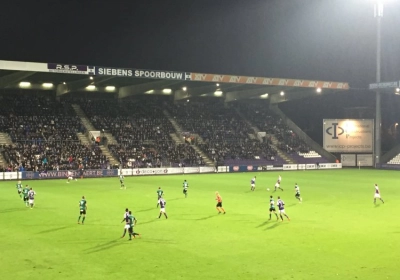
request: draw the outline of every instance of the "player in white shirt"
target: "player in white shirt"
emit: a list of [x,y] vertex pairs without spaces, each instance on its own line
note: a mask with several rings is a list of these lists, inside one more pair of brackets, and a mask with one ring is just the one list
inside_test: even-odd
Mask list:
[[384,203],[383,199],[381,197],[379,188],[377,184],[375,184],[375,188],[374,199],[374,204],[376,204],[376,200],[377,198],[381,200],[382,203]]
[[298,185],[297,184],[296,182],[295,185],[295,196],[300,202],[301,204],[302,200],[302,199],[300,195],[300,189]]
[[29,203],[31,209],[33,209],[34,205],[34,198],[36,194],[36,193],[31,187],[28,193]]
[[124,184],[124,175],[122,174],[119,175],[120,185],[121,183],[120,189],[126,189],[125,185]]
[[278,190],[276,189],[281,189],[282,192],[283,190],[283,188],[281,188],[280,183],[280,181],[278,180],[275,185],[274,188],[274,192]]
[[72,171],[68,171],[67,174],[67,183],[68,183],[72,180],[73,180],[77,181],[76,177],[74,180],[73,176],[73,172]]
[[278,175],[278,181],[277,179],[278,184],[280,184],[282,179],[280,175]]

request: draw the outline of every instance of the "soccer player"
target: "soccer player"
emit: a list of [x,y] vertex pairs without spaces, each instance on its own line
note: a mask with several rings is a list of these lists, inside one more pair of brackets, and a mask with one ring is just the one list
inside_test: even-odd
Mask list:
[[278,175],[278,181],[277,179],[278,184],[280,184],[282,179],[280,175]]
[[159,217],[160,219],[163,213],[166,219],[168,218],[165,208],[166,204],[166,201],[162,198],[160,198],[159,202],[160,206],[160,211],[158,219]]
[[74,180],[73,176],[73,172],[72,171],[68,171],[67,174],[67,183],[70,183],[71,180],[73,180],[77,181],[76,177]]
[[87,203],[86,198],[85,200],[85,196],[82,196],[82,198],[79,203],[80,213],[78,219],[78,224],[80,224],[80,220],[83,215],[82,221],[82,225],[83,225],[86,217]]
[[374,204],[376,204],[376,200],[378,197],[379,201],[380,199],[382,203],[384,203],[383,199],[381,197],[379,188],[377,184],[375,184],[375,189],[374,200]]
[[127,230],[128,230],[130,238],[131,240],[131,225],[132,223],[129,212],[128,211],[127,215],[124,215],[124,218],[122,222],[126,221],[125,222],[124,231],[122,236],[120,237],[123,238],[124,238],[126,234]]
[[131,240],[131,237],[136,238],[136,236],[140,237],[140,234],[139,233],[135,233],[134,231],[134,227],[137,223],[137,219],[132,215],[131,211],[129,211],[129,216],[128,216],[130,220],[130,224],[129,233],[130,236],[129,240]]
[[222,210],[223,214],[226,214],[226,212],[222,206],[222,198],[219,193],[219,192],[214,193],[216,194],[216,199],[214,199],[218,201],[217,202],[216,208],[218,212],[218,214],[220,214]]
[[278,180],[275,185],[274,188],[274,192],[278,191],[277,190],[277,189],[281,189],[282,192],[283,190],[283,188],[281,188],[280,183],[280,181]]
[[295,196],[299,201],[301,204],[302,200],[300,193],[300,189],[298,185],[297,184],[296,182],[295,185]]
[[280,217],[283,223],[283,216],[285,216],[290,222],[290,220],[289,216],[285,213],[284,205],[285,205],[283,201],[283,200],[280,199],[280,196],[278,196],[278,203],[277,201],[279,211]]
[[157,198],[158,196],[157,201],[157,207],[156,205],[157,209],[160,203],[160,199],[161,199],[163,195],[163,191],[160,186],[156,192],[157,192]]
[[269,213],[270,211],[269,216],[269,220],[271,220],[272,213],[274,213],[278,221],[279,219],[275,209],[275,202],[272,195],[270,197],[270,204]]
[[123,218],[121,222],[121,223],[125,221],[127,216],[129,216],[129,211],[127,207],[125,210],[125,212]]
[[254,176],[251,180],[251,191],[254,191],[255,190],[255,186],[256,176]]
[[22,189],[23,195],[23,200],[27,208],[28,206],[29,208],[29,200],[28,202],[29,198],[28,200],[29,187],[27,184],[23,190]]
[[22,193],[23,187],[21,181],[17,181],[19,182],[16,184],[17,191],[20,198],[21,199],[23,199]]
[[185,180],[184,179],[183,186],[183,193],[185,196],[185,198],[187,198],[188,186],[189,188],[188,182]]
[[36,194],[36,193],[31,187],[28,193],[29,203],[30,209],[33,209],[34,205],[34,198]]
[[124,175],[122,174],[119,175],[120,185],[120,189],[126,189],[125,185],[124,184]]

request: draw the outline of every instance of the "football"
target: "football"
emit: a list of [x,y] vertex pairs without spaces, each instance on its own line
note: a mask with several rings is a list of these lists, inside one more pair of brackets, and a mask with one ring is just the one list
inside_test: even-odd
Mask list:
[[267,192],[268,191],[271,189],[267,188]]

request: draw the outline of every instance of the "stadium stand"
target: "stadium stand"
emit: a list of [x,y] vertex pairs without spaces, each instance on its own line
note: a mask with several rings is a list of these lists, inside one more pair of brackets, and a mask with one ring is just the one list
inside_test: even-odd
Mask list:
[[7,169],[12,170],[42,171],[49,170],[58,170],[75,169],[81,164],[88,168],[94,169],[106,165],[106,160],[99,150],[94,146],[80,144],[75,133],[85,130],[69,104],[65,102],[60,102],[56,101],[54,96],[47,94],[43,95],[37,94],[21,93],[18,91],[0,95],[0,131],[9,134],[13,144],[2,145],[2,154],[8,164]]
[[103,130],[112,134],[117,141],[117,144],[109,144],[108,147],[114,156],[119,160],[123,167],[147,167],[178,166],[179,164],[189,166],[202,165],[204,163],[199,156],[189,144],[176,144],[169,135],[175,131],[171,124],[162,113],[166,98],[156,96],[152,97],[147,96],[145,97],[137,97],[131,100],[127,99],[120,103],[114,99],[99,100],[75,99],[71,102],[79,104],[96,129]]
[[322,163],[329,162],[314,151],[311,151],[304,141],[301,140],[288,126],[284,124],[283,120],[268,109],[268,103],[258,100],[256,102],[236,103],[234,106],[255,128],[262,132],[266,132],[267,136],[264,138],[272,139],[276,139],[275,146],[296,163],[302,164],[313,163]]
[[190,133],[198,134],[203,143],[198,144],[199,148],[203,151],[213,160],[221,164],[252,164],[285,163],[282,159],[278,157],[276,151],[272,148],[267,140],[261,142],[255,139],[251,139],[248,134],[252,132],[251,128],[232,108],[226,107],[222,100],[212,98],[208,99],[202,98],[200,102],[186,102],[169,106],[170,113],[184,130]]

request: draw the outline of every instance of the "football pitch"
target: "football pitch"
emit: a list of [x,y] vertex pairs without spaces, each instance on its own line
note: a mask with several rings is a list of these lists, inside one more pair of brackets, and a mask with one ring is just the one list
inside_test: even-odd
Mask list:
[[[120,190],[119,178],[83,179],[66,184],[66,180],[48,180],[22,181],[36,190],[36,207],[31,210],[20,200],[15,187],[16,181],[0,182],[0,278],[16,280],[23,279],[37,280],[58,279],[219,279],[389,279],[399,279],[400,225],[398,215],[400,211],[400,172],[391,171],[344,169],[323,171],[262,172],[256,173],[131,177],[125,177],[126,190]],[[281,196],[286,205],[286,212],[292,221],[277,221],[274,215],[269,222],[269,195]],[[124,225],[121,221],[127,206],[138,220],[135,230],[142,236],[131,241],[126,237],[121,239]],[[158,218],[157,199],[156,191],[159,186],[163,188],[168,218]],[[83,194],[86,198],[88,210],[84,226],[77,223],[79,212],[79,202]],[[374,182],[379,185],[385,204],[373,204]],[[218,215],[216,210],[215,191],[219,191],[223,199],[223,206],[227,213]],[[283,191],[272,192],[279,173],[282,177]],[[300,186],[303,203],[299,203],[294,196],[294,183]],[[188,198],[182,194],[182,183],[185,178],[189,184]],[[250,178],[257,175],[256,192],[250,192]]]

